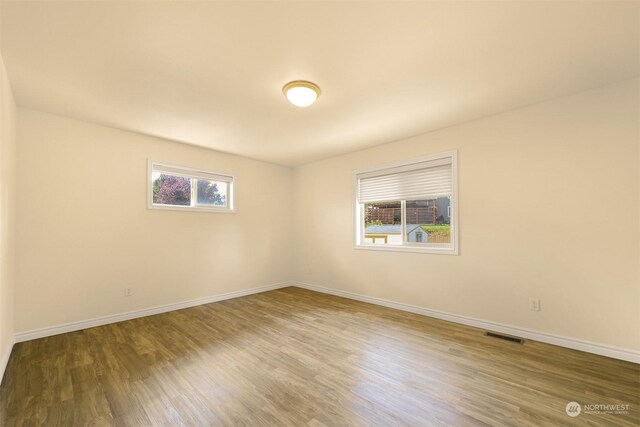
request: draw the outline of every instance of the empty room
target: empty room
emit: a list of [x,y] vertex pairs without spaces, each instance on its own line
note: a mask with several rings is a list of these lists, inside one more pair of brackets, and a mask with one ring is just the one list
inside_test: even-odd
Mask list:
[[640,426],[640,1],[58,1],[0,0],[0,426]]

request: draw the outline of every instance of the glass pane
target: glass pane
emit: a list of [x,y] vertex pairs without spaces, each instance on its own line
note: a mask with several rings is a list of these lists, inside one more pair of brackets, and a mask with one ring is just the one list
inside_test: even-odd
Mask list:
[[451,239],[450,226],[451,222],[450,215],[450,196],[424,200],[406,201],[406,242],[413,243],[446,244],[451,243]]
[[188,206],[191,204],[191,180],[188,178],[158,173],[154,172],[152,176],[153,186],[153,204]]
[[199,205],[224,207],[227,203],[227,188],[228,186],[226,182],[220,182],[198,179],[197,184],[197,204]]
[[390,245],[398,245],[402,244],[401,217],[401,203],[399,202],[388,202],[368,203],[364,205],[364,220],[365,224],[363,244]]

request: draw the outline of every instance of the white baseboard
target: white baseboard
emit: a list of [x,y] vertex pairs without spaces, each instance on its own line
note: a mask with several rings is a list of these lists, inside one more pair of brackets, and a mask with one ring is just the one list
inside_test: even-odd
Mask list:
[[182,309],[210,303],[225,300],[292,286],[290,282],[285,282],[276,284],[237,291],[160,306],[138,310],[69,323],[27,331],[15,333],[14,338],[16,343],[60,334],[128,320]]
[[640,352],[576,339],[518,327],[444,312],[396,302],[321,286],[298,282],[292,282],[293,286],[382,306],[435,318],[478,328],[502,333],[541,342],[609,357],[636,363],[640,363]]
[[[292,286],[396,309],[487,330],[490,330],[555,345],[636,363],[640,363],[640,352],[547,333],[523,328],[420,307],[321,286],[300,282],[284,282],[276,284],[237,291],[155,307],[54,326],[16,333],[11,344],[84,329],[196,306]],[[9,359],[11,347],[0,358],[0,374],[3,374]]]
[[9,342],[8,343],[8,347],[5,351],[1,356],[0,363],[0,383],[4,377],[4,375],[12,350],[14,343],[15,345],[15,341],[14,337],[11,337]]

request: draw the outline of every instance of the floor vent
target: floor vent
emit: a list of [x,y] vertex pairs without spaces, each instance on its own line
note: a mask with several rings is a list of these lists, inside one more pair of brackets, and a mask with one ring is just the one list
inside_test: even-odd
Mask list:
[[503,340],[520,344],[524,344],[524,339],[517,337],[506,335],[501,334],[499,333],[486,331],[484,335],[486,336],[495,338]]

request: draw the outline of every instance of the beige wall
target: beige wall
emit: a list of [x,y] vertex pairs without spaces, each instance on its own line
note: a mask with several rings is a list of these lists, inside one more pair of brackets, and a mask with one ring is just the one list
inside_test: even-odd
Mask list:
[[[639,80],[631,80],[377,147],[301,166],[294,171],[294,278],[298,281],[480,319],[640,351],[639,208]],[[353,172],[360,169],[454,149],[459,149],[460,256],[353,250]],[[541,298],[542,312],[528,311],[528,298]]]
[[[638,80],[632,80],[373,148],[291,169],[25,109],[18,109],[19,154],[17,273],[15,331],[20,332],[292,280],[437,310],[639,351],[640,293],[640,208]],[[461,256],[353,250],[353,176],[354,170],[458,148],[459,154]],[[146,164],[148,158],[237,175],[237,215],[150,210],[146,209]],[[528,298],[541,298],[542,312],[528,311]],[[123,298],[123,287],[133,287],[135,296]]]
[[[289,234],[291,195],[291,170],[284,167],[24,109],[18,109],[19,151],[18,243],[17,248],[16,331],[20,332],[146,308],[282,282],[289,280],[290,248]],[[147,210],[147,158],[233,174],[237,180],[236,214]],[[133,297],[123,297],[125,286],[133,288]]]
[[6,74],[3,61],[0,56],[0,371],[4,368],[2,364],[13,343],[14,324],[13,320],[14,312],[15,258],[16,186],[16,106]]

